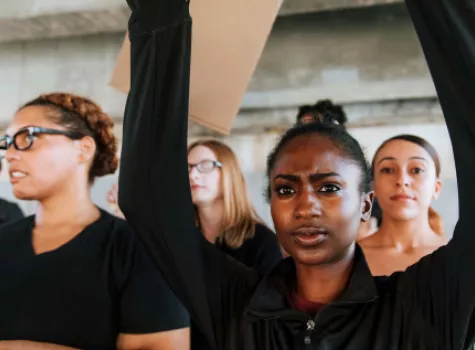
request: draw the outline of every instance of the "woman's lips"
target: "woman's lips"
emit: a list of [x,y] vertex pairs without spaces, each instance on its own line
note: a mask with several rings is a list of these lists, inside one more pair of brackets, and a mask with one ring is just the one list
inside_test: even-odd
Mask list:
[[326,230],[322,228],[314,227],[302,227],[293,232],[292,236],[294,241],[298,244],[303,246],[310,247],[318,245],[326,239],[328,235]]

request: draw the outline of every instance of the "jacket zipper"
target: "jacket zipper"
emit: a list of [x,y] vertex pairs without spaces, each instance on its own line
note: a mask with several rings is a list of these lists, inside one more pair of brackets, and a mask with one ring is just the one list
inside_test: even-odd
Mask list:
[[[307,334],[304,338],[304,342],[306,346],[307,349],[310,349],[311,341],[311,335],[314,330],[316,325],[316,321],[317,321],[321,312],[322,311],[327,308],[332,307],[339,305],[345,305],[358,303],[360,302],[352,301],[341,301],[323,306],[317,314],[315,318],[316,319],[309,319],[306,324],[307,328],[306,330]],[[378,298],[376,297],[375,297],[369,300],[367,301],[369,302],[373,301]]]
[[315,328],[315,324],[314,320],[311,319],[307,321],[307,334],[304,339],[304,343],[305,343],[307,349],[310,349],[311,341],[311,334],[314,330]]
[[[316,326],[316,323],[322,310],[327,308],[336,306],[340,305],[357,304],[362,303],[359,301],[340,301],[334,303],[328,304],[322,307],[322,308],[316,316],[315,319],[307,319],[306,324],[306,334],[304,338],[304,342],[306,349],[311,349],[311,343],[312,345],[311,336]],[[287,317],[289,316],[282,313],[278,314],[270,315],[264,312],[252,311],[249,310],[250,313],[256,316],[261,319],[269,320],[273,320],[283,318],[298,320],[305,322],[304,318],[308,317],[308,315],[298,312],[292,312],[293,317]],[[377,299],[377,296],[363,302],[371,302]],[[304,316],[300,318],[298,315]]]

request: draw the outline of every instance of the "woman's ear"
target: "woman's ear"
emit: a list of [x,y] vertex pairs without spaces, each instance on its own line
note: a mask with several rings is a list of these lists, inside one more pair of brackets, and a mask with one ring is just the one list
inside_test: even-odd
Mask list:
[[362,195],[361,204],[361,221],[367,222],[371,219],[371,215],[372,205],[374,198],[374,192],[372,191]]
[[94,156],[96,152],[96,144],[93,138],[89,136],[86,136],[81,139],[76,142],[78,142],[79,154],[79,162],[82,163],[91,163],[93,160]]
[[443,184],[441,180],[439,179],[436,180],[434,195],[433,194],[433,199],[436,200],[439,198],[440,194]]

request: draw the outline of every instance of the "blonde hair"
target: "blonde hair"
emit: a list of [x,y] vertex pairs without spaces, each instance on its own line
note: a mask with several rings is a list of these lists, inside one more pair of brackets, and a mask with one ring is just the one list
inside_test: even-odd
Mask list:
[[[222,189],[224,208],[224,216],[221,221],[222,227],[221,229],[222,233],[218,238],[218,242],[223,243],[232,248],[237,248],[241,247],[245,240],[254,237],[256,223],[262,223],[255,210],[249,197],[245,178],[240,168],[238,160],[234,152],[228,146],[221,142],[216,140],[202,140],[192,143],[188,148],[188,153],[193,149],[199,146],[205,147],[211,150],[215,155],[218,161],[222,164],[220,185]],[[198,214],[196,215],[197,224],[200,226]],[[197,209],[195,205],[195,213],[197,214]]]

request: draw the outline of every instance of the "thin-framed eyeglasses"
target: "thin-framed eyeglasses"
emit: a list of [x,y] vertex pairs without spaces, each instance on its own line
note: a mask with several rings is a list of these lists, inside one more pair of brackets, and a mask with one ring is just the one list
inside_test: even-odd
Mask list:
[[8,150],[12,144],[16,150],[20,151],[24,151],[28,149],[33,145],[34,141],[38,135],[42,134],[55,135],[60,135],[65,136],[73,140],[77,140],[82,139],[85,135],[84,133],[73,131],[52,129],[32,126],[28,126],[20,129],[12,136],[6,135],[0,138],[0,158],[4,158],[7,150]]
[[218,161],[214,160],[203,160],[195,164],[188,163],[188,171],[191,172],[193,168],[197,169],[199,173],[209,173],[215,169],[216,168],[222,168],[222,164]]

